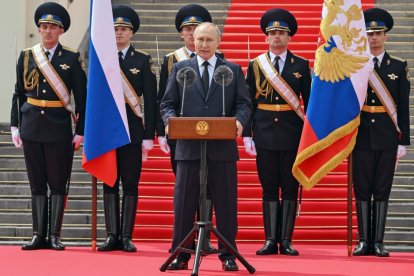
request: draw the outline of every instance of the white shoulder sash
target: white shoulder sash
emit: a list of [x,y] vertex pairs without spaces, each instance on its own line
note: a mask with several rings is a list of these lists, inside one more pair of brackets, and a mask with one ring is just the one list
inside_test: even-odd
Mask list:
[[143,118],[143,115],[141,107],[141,99],[137,94],[132,86],[124,74],[121,68],[122,82],[124,96],[126,101],[133,111],[138,117]]
[[257,60],[261,70],[266,78],[272,86],[283,98],[292,108],[303,121],[304,119],[304,114],[301,107],[299,99],[293,90],[277,72],[274,67],[266,53],[265,53],[257,57]]
[[174,55],[175,57],[178,62],[181,61],[189,59],[191,57],[188,54],[187,49],[186,51],[185,47],[183,47],[179,49],[174,52]]
[[44,76],[47,80],[49,84],[60,100],[64,105],[67,110],[73,114],[71,115],[75,117],[72,108],[70,100],[70,95],[68,90],[65,84],[53,67],[48,59],[45,54],[43,48],[40,44],[36,44],[32,49],[33,55],[38,67]]
[[369,84],[370,86],[378,97],[385,108],[388,114],[392,120],[398,132],[401,133],[401,132],[398,126],[396,107],[395,103],[390,93],[378,74],[374,70],[370,76],[369,80]]

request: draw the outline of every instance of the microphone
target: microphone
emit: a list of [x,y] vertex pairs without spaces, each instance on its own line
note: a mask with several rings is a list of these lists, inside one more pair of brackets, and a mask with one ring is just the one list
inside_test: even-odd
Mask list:
[[176,79],[179,84],[183,87],[183,93],[181,105],[180,117],[183,117],[183,110],[185,94],[186,88],[192,86],[195,82],[197,78],[197,75],[194,69],[188,66],[186,66],[178,71],[176,75]]
[[223,107],[222,116],[225,117],[225,95],[224,97],[225,86],[227,86],[232,82],[233,78],[233,72],[229,67],[225,65],[220,65],[215,71],[213,76],[213,80],[219,85],[222,86],[222,103]]

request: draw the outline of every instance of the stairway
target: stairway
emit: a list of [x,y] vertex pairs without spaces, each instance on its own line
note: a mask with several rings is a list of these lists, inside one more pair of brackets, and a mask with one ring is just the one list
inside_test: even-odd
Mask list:
[[[395,174],[390,200],[386,228],[385,239],[391,250],[402,251],[414,251],[414,151],[413,145],[408,148],[407,154],[399,163],[398,168]],[[413,78],[414,72],[414,3],[410,0],[401,0],[397,2],[390,0],[376,0],[376,6],[384,9],[390,12],[394,19],[394,26],[388,35],[388,41],[386,44],[387,51],[391,54],[407,60],[411,76],[410,114],[411,138],[414,134],[414,80]]]
[[[290,1],[257,1],[252,4],[250,0],[233,0],[231,7],[229,1],[212,0],[214,2],[192,1],[144,0],[146,1],[132,1],[141,18],[141,28],[134,37],[134,45],[139,49],[150,53],[156,65],[161,62],[164,55],[182,46],[174,26],[174,19],[178,8],[187,3],[200,3],[210,10],[214,22],[218,24],[224,32],[222,40],[221,49],[229,60],[238,63],[246,69],[248,60],[267,50],[263,35],[258,25],[261,16],[265,10],[275,7],[287,8],[298,18],[299,30],[289,47],[295,53],[313,61],[313,54],[315,50],[322,0],[304,0],[305,5]],[[346,162],[344,162],[310,191],[304,191],[301,217],[297,220],[294,238],[295,242],[311,243],[344,243],[346,238]],[[0,244],[20,244],[31,235],[30,192],[26,175],[22,150],[13,148],[8,125],[0,125]],[[144,162],[143,171],[139,188],[139,200],[134,239],[140,241],[171,241],[173,217],[173,196],[174,178],[169,163],[169,158],[156,147],[150,154],[148,161]],[[390,203],[386,234],[386,241],[389,249],[414,251],[414,149],[410,147],[407,155],[400,163],[395,177]],[[239,140],[241,159],[238,163],[239,177],[239,232],[237,238],[239,242],[262,241],[264,237],[261,214],[261,189],[258,179],[254,160],[245,154]],[[75,160],[68,208],[65,213],[62,234],[63,241],[71,245],[83,245],[90,244],[91,211],[91,192],[90,177],[80,168],[80,156],[78,152]],[[412,72],[414,72],[414,58],[413,47],[414,35],[412,18],[414,14],[414,5],[408,0],[391,5],[392,1],[378,1],[378,6],[389,10],[394,16],[396,25],[389,35],[388,51],[408,60]],[[105,235],[102,202],[102,187],[98,184],[98,237],[101,241]],[[373,0],[363,1],[367,7]],[[353,222],[355,239],[356,218]],[[118,3],[125,3],[125,1],[112,1]],[[411,106],[414,101],[410,99]]]

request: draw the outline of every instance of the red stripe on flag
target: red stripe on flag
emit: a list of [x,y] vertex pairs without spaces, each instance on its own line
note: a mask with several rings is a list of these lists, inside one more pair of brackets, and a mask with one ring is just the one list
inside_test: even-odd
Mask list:
[[298,150],[298,153],[302,152],[305,149],[314,144],[318,141],[318,139],[311,125],[307,119],[307,117],[305,117],[305,119],[302,132],[300,143]]
[[113,187],[117,178],[117,167],[116,150],[112,150],[98,157],[93,159],[94,160],[87,161],[85,156],[83,153],[82,160],[82,167],[88,172],[95,177],[109,186]]
[[336,141],[330,146],[325,149],[320,151],[315,155],[310,157],[303,162],[298,166],[305,176],[309,179],[322,167],[332,159],[339,153],[349,146],[351,140],[356,133],[357,129],[356,130]]

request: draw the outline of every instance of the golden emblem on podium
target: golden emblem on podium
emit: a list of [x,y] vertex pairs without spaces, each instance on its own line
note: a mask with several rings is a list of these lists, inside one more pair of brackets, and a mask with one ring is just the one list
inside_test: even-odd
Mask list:
[[204,121],[198,121],[195,126],[195,130],[198,135],[203,136],[207,135],[208,134],[210,130],[210,126],[209,126],[208,122]]

